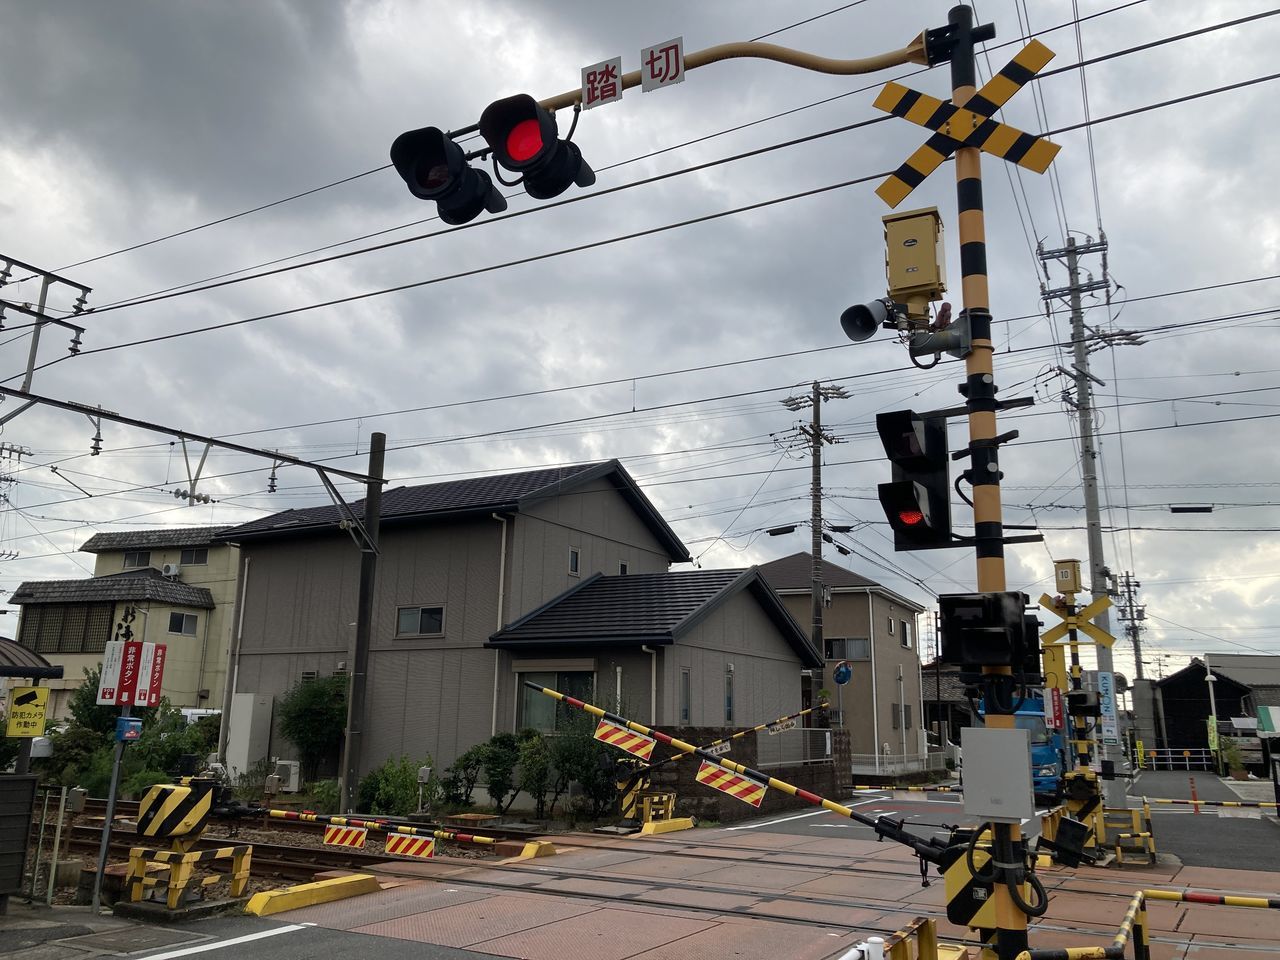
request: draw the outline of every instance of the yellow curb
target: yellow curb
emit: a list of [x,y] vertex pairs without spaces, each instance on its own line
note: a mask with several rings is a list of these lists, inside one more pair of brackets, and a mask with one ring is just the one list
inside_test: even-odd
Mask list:
[[516,859],[521,860],[525,859],[546,857],[555,855],[557,852],[552,842],[543,840],[534,840],[525,843],[522,852]]
[[245,912],[253,915],[264,916],[379,891],[380,887],[376,877],[366,874],[353,874],[255,894],[245,908]]
[[695,825],[694,818],[674,818],[669,820],[657,821],[651,821],[643,825],[639,835],[649,835],[662,834],[692,829]]

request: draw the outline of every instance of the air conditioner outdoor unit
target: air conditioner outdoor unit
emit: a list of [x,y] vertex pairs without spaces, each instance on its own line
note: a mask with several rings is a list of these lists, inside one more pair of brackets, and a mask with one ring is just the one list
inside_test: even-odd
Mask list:
[[280,792],[295,793],[300,791],[302,785],[301,781],[300,762],[295,760],[276,761],[275,776],[280,778]]
[[162,565],[162,575],[166,577],[175,577],[179,575],[181,567],[179,563],[167,563]]

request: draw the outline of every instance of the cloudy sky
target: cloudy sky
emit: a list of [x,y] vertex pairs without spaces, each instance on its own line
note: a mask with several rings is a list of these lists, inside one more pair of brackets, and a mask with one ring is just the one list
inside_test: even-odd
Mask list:
[[[45,329],[33,391],[359,471],[372,430],[388,434],[387,472],[398,484],[610,457],[621,458],[706,567],[757,563],[807,547],[806,530],[774,539],[762,530],[807,518],[808,464],[783,401],[816,379],[845,385],[850,397],[825,404],[823,418],[842,442],[825,450],[825,510],[831,522],[855,524],[840,562],[926,604],[934,593],[974,589],[971,550],[895,555],[874,492],[889,472],[873,429],[877,411],[954,405],[961,363],[917,371],[891,336],[854,345],[843,339],[837,318],[846,305],[884,295],[881,204],[872,180],[735,213],[739,209],[891,170],[924,139],[922,130],[896,118],[782,148],[777,145],[880,117],[871,101],[888,78],[946,98],[947,68],[837,78],[758,60],[725,61],[691,72],[684,83],[583,113],[574,136],[599,181],[558,208],[509,187],[510,215],[449,229],[384,166],[391,140],[406,128],[468,126],[491,100],[522,91],[541,98],[578,87],[580,67],[619,55],[634,70],[642,47],[682,35],[686,51],[756,37],[830,57],[859,57],[894,49],[946,19],[949,4],[884,0],[619,4],[578,2],[83,2],[7,5],[0,14],[0,84],[8,92],[0,154],[0,252],[93,287],[81,356],[68,355],[66,330]],[[1086,296],[1091,331],[1144,330],[1145,345],[1095,349],[1107,564],[1142,581],[1151,673],[1207,652],[1280,652],[1280,455],[1272,439],[1280,412],[1280,224],[1272,80],[1152,110],[1148,106],[1267,76],[1280,35],[1280,16],[1131,50],[1269,9],[1259,1],[983,0],[977,10],[998,32],[978,61],[985,77],[1036,34],[1066,69],[1022,89],[1004,119],[1027,132],[1060,131],[1061,154],[1046,177],[985,160],[990,270],[1002,397],[1036,397],[1036,405],[1001,419],[1022,438],[1004,451],[1006,523],[1039,524],[1046,543],[1009,548],[1008,586],[1038,596],[1052,581],[1051,557],[1086,557],[1075,417],[1056,368],[1070,363],[1070,321],[1061,302],[1047,318],[1040,289],[1067,283],[1057,263],[1045,274],[1034,250],[1107,234],[1112,297]],[[101,456],[88,456],[94,429],[81,414],[34,408],[3,426],[8,506],[0,523],[0,587],[90,573],[93,557],[75,551],[94,531],[236,521],[326,500],[312,473],[290,467],[268,495],[269,462],[213,451],[200,487],[219,502],[190,508],[171,495],[187,485],[181,450],[164,437],[103,423]],[[944,165],[901,208],[937,205],[946,220],[952,294],[959,300],[953,168]],[[13,310],[0,337],[3,383],[20,387],[31,336]],[[0,297],[34,302],[39,285],[17,268]],[[352,255],[252,280],[246,275],[335,255]],[[60,316],[76,291],[54,285],[48,306]],[[1213,513],[1171,514],[1170,504],[1214,504]],[[112,308],[175,287],[183,296]],[[207,332],[185,332],[269,314],[278,315]],[[303,309],[413,283],[414,288]],[[1097,256],[1082,263],[1095,280],[1104,276]],[[237,282],[186,293],[211,277]]]

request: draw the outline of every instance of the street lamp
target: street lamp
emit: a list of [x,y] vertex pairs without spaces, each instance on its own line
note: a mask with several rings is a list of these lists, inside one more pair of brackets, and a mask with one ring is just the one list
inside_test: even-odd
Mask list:
[[1206,671],[1206,683],[1208,684],[1210,707],[1208,738],[1215,773],[1221,775],[1220,757],[1218,747],[1218,728],[1217,724],[1215,690],[1216,679],[1206,659],[1205,667]]

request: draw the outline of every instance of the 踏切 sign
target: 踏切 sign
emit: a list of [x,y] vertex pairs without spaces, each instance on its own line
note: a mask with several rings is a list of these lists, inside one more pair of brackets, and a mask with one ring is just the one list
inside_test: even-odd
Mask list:
[[621,56],[582,68],[581,103],[585,110],[622,99],[623,90],[621,64]]
[[45,731],[49,687],[16,687],[11,690],[6,730],[6,736],[13,738],[31,738],[43,736]]
[[683,37],[677,38],[641,49],[641,80],[642,92],[647,92],[681,82],[685,79],[683,44]]

